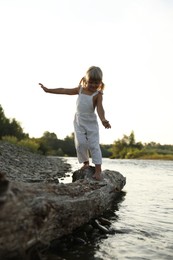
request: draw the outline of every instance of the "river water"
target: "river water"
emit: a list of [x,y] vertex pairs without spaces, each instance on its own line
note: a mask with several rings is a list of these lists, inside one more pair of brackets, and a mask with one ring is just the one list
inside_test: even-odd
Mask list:
[[[123,188],[124,194],[115,206],[113,210],[113,214],[109,217],[112,227],[115,231],[115,234],[111,234],[95,242],[91,245],[85,245],[78,248],[75,255],[73,250],[65,255],[64,254],[63,259],[99,260],[103,259],[106,260],[143,259],[148,260],[152,259],[159,260],[168,259],[173,260],[173,161],[153,160],[127,160],[103,159],[103,170],[106,169],[118,171],[126,177],[126,186]],[[72,171],[78,169],[79,165],[76,158],[66,158],[68,163],[72,164]],[[71,177],[65,179],[65,182],[71,182]]]

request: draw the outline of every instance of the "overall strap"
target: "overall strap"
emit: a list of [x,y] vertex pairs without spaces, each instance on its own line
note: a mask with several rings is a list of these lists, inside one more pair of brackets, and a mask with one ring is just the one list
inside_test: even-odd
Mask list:
[[82,87],[83,86],[79,85],[80,89],[79,87],[79,94],[83,93],[82,92]]
[[95,92],[91,95],[93,97],[99,93],[99,91],[97,91]]

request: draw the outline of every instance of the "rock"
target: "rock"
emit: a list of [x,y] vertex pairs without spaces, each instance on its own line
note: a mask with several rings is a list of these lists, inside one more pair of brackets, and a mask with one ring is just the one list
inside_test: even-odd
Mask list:
[[9,181],[17,181],[30,183],[46,182],[59,183],[58,178],[64,177],[66,172],[70,172],[71,166],[67,164],[63,158],[50,156],[47,157],[42,155],[30,152],[29,150],[23,147],[11,144],[6,142],[0,141],[0,172],[5,174]]
[[[31,252],[37,246],[49,246],[51,241],[62,238],[62,237],[71,233],[78,228],[87,223],[92,219],[99,217],[102,213],[110,208],[113,202],[126,183],[125,177],[118,172],[107,170],[103,171],[103,181],[97,181],[92,178],[94,170],[91,166],[84,170],[79,170],[73,173],[73,182],[65,184],[54,181],[54,177],[56,177],[58,166],[57,161],[63,165],[64,162],[59,160],[53,162],[51,158],[46,158],[43,156],[30,154],[22,149],[13,147],[5,143],[5,150],[1,149],[4,144],[0,143],[1,154],[0,157],[0,172],[2,168],[4,173],[0,174],[0,194],[5,197],[0,205],[0,259],[18,253],[18,257],[23,256],[29,257],[27,252]],[[37,180],[41,179],[41,181],[32,182],[32,179]],[[102,225],[100,222],[96,224]]]

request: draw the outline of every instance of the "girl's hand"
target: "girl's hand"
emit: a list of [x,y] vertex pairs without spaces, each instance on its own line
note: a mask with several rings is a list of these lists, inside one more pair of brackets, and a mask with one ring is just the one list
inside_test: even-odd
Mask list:
[[109,120],[108,122],[105,118],[105,120],[102,120],[102,123],[104,127],[108,129],[112,127],[111,126],[109,123]]
[[41,83],[39,83],[39,84],[44,91],[47,92],[48,92],[48,89]]

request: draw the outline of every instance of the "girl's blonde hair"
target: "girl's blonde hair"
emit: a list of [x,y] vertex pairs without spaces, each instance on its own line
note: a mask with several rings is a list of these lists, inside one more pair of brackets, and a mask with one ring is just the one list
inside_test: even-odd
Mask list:
[[91,80],[92,81],[100,82],[100,84],[97,90],[102,91],[103,91],[103,90],[105,86],[103,82],[102,81],[103,75],[102,71],[99,67],[93,66],[91,66],[86,72],[86,74],[80,81],[79,85],[83,85],[84,86],[88,83],[86,82]]

